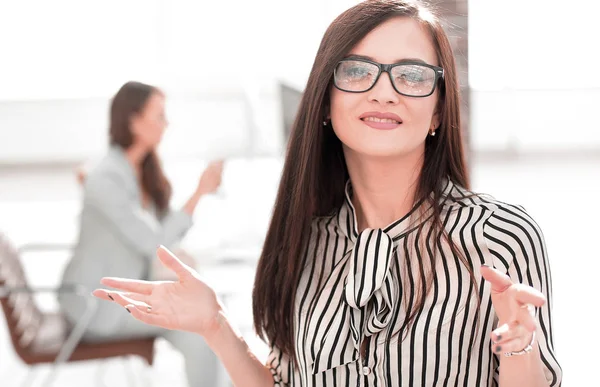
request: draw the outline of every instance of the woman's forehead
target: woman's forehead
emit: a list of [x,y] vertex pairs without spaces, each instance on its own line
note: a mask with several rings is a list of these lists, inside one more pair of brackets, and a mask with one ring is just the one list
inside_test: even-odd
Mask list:
[[405,59],[420,59],[430,64],[438,65],[437,60],[437,54],[434,48],[430,33],[417,21],[407,17],[397,17],[386,21],[374,29],[368,34],[350,51],[349,55],[358,55],[368,57],[375,61],[382,63],[395,63]]

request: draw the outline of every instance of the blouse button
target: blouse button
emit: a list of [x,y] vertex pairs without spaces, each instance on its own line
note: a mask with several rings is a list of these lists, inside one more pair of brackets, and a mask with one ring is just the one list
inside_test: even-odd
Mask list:
[[371,371],[371,369],[369,367],[366,366],[362,368],[363,375],[369,375]]

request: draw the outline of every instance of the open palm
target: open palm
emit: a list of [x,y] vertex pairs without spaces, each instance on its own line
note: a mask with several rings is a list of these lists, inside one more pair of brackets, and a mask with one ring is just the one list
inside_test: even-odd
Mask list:
[[507,275],[492,267],[484,266],[480,270],[483,278],[491,284],[491,300],[499,321],[499,326],[492,332],[491,337],[495,353],[520,351],[533,343],[537,326],[535,318],[534,308],[543,306],[546,301],[545,296],[538,290],[530,286],[513,282]]
[[166,248],[161,246],[157,251],[157,255],[163,264],[177,275],[177,281],[147,281],[119,278],[103,278],[100,283],[118,290],[117,291],[98,289],[93,292],[95,296],[108,301],[113,301],[124,307],[137,319],[145,323],[173,330],[181,330],[203,334],[215,327],[221,307],[213,289],[200,279],[197,273],[192,269],[184,264]]

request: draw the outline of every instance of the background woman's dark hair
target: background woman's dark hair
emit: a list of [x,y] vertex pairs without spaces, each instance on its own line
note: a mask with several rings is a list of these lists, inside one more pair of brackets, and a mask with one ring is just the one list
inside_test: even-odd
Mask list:
[[[151,95],[155,93],[163,94],[160,90],[152,86],[138,82],[127,82],[121,87],[112,100],[110,111],[110,127],[109,131],[110,143],[113,145],[118,145],[125,149],[129,148],[133,142],[133,136],[130,126],[131,117],[135,114],[141,113]],[[150,151],[144,158],[142,162],[142,171],[141,182],[143,191],[150,196],[160,215],[164,214],[168,208],[172,192],[170,184],[163,171],[159,158],[155,151]]]
[[[445,78],[440,87],[438,107],[441,114],[441,123],[434,137],[428,136],[425,146],[425,159],[414,202],[422,199],[431,200],[434,209],[433,224],[435,237],[444,238],[468,269],[471,276],[471,291],[476,281],[469,263],[458,251],[444,230],[441,218],[442,185],[445,178],[468,189],[469,183],[464,158],[460,126],[458,85],[454,59],[449,41],[438,20],[420,4],[413,1],[374,0],[361,3],[341,14],[329,27],[322,40],[312,68],[290,137],[284,166],[273,214],[257,270],[253,293],[254,328],[260,336],[295,360],[294,339],[294,307],[298,283],[305,264],[304,260],[311,223],[315,217],[332,215],[342,206],[348,175],[340,142],[329,125],[323,127],[322,123],[327,113],[333,71],[336,65],[366,35],[381,23],[393,17],[403,16],[418,20],[430,34],[438,56],[439,64],[445,71]],[[428,270],[428,279],[422,286],[402,328],[405,332],[424,304],[433,276],[432,270]],[[432,262],[419,262],[420,266],[435,267]]]

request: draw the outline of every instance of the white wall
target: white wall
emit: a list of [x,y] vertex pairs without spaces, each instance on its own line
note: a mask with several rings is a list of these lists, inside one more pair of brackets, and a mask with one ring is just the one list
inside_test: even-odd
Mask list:
[[543,152],[585,150],[600,151],[600,124],[597,119],[597,114],[600,103],[600,88],[595,89],[549,90],[505,90],[501,91],[471,90],[471,146],[477,151],[502,151]]
[[600,25],[596,22],[600,9],[600,3],[594,0],[574,0],[567,3],[560,0],[514,0],[492,1],[477,0],[469,2],[469,81],[471,88],[471,131],[472,146],[478,150],[544,151],[585,149],[600,150],[600,124],[596,118],[600,99],[600,78],[596,74],[595,66],[600,60],[596,42],[600,34]]

